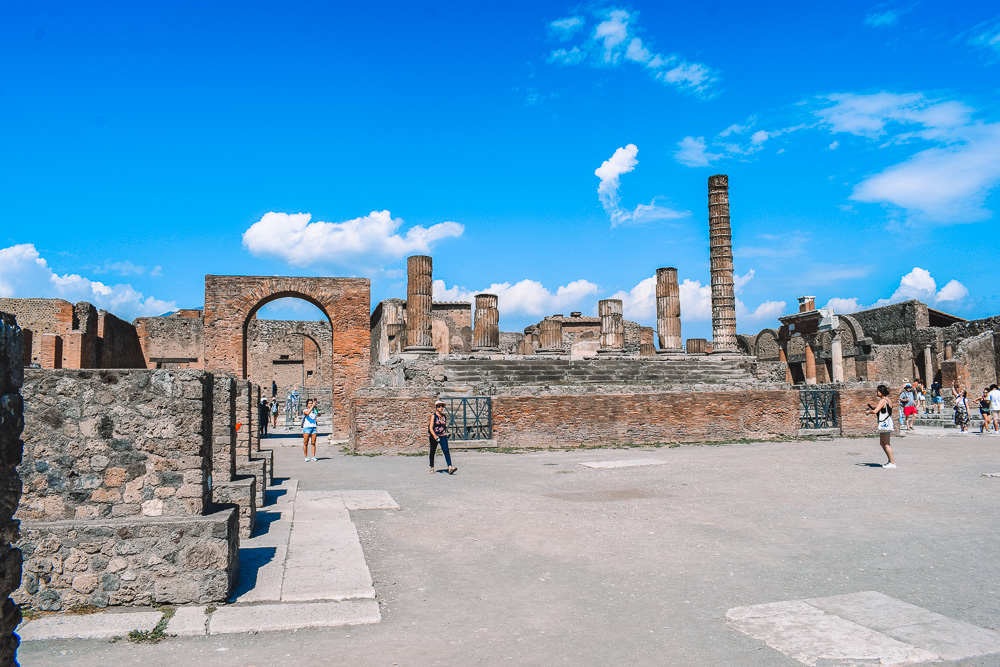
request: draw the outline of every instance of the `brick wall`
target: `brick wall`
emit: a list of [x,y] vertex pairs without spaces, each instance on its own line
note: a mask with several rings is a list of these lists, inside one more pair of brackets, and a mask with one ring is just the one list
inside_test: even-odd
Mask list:
[[47,520],[202,514],[208,497],[207,477],[211,472],[211,400],[211,376],[203,371],[94,370],[30,370],[25,370],[25,454],[18,473],[25,484],[17,518]]
[[135,326],[141,350],[148,368],[155,368],[166,363],[175,368],[181,367],[198,368],[203,367],[203,324],[200,318],[182,317],[175,314],[167,317],[148,317],[135,319]]
[[333,413],[334,437],[346,437],[349,426],[348,419],[349,401],[359,388],[368,385],[370,349],[370,280],[354,278],[307,278],[285,277],[217,276],[207,275],[204,320],[205,370],[224,372],[239,377],[244,377],[247,369],[245,354],[245,326],[260,307],[277,298],[301,298],[319,307],[332,323]]
[[[688,392],[651,394],[581,395],[510,397],[493,397],[494,436],[499,447],[568,447],[586,445],[708,441],[741,438],[765,438],[796,435],[798,428],[798,392],[778,391]],[[411,452],[427,447],[426,422],[433,408],[433,397],[388,398],[357,397],[352,402],[351,447],[356,452]]]
[[278,396],[285,396],[291,389],[302,386],[332,388],[333,370],[331,366],[332,333],[329,321],[290,321],[252,319],[247,327],[248,379],[267,389],[269,398],[272,380],[278,383]]
[[[877,436],[877,425],[875,416],[864,414],[868,404],[875,406],[878,401],[878,396],[876,391],[877,383],[868,383],[864,385],[838,389],[838,395],[839,413],[838,418],[841,429],[841,434],[845,436]],[[895,431],[899,432],[899,410],[897,397],[899,392],[890,387],[889,400],[893,410],[892,414]]]
[[234,419],[236,415],[236,382],[233,378],[223,375],[218,375],[213,378],[213,388],[212,397],[213,403],[212,444],[213,456],[212,474],[214,482],[228,482],[236,475],[236,436]]
[[147,366],[136,328],[133,324],[122,320],[107,311],[102,310],[98,312],[98,333],[100,337],[100,358],[98,366],[102,368],[146,368]]
[[12,519],[21,495],[21,484],[16,467],[21,462],[22,444],[20,438],[23,426],[22,403],[19,391],[23,380],[23,364],[24,352],[21,331],[12,315],[0,312],[0,665],[16,665],[15,656],[19,641],[14,631],[21,620],[20,608],[8,597],[19,587],[22,573],[22,552],[11,544],[17,540],[19,522]]

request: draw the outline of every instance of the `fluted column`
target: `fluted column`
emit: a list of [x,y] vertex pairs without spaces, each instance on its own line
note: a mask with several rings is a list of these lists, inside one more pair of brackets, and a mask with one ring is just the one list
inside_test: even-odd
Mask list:
[[680,297],[677,274],[677,269],[672,267],[657,268],[656,275],[656,303],[657,323],[660,353],[678,353],[682,352]]
[[624,348],[623,303],[621,299],[607,299],[599,301],[598,312],[601,319],[601,325],[600,348],[597,354],[623,354]]
[[561,320],[546,318],[541,321],[539,325],[538,339],[539,347],[536,351],[537,354],[563,354],[562,339],[562,324]]
[[473,351],[497,351],[499,347],[499,325],[498,296],[493,294],[477,294],[475,298],[475,309],[473,339]]
[[650,327],[640,327],[640,356],[647,357],[656,357],[655,336],[655,331]]
[[728,175],[714,175],[709,177],[709,217],[710,239],[711,289],[713,332],[713,353],[733,353],[737,352],[734,277],[728,187]]
[[842,342],[839,329],[832,332],[831,344],[832,376],[832,382],[844,382],[844,370]]
[[406,315],[406,332],[407,344],[404,352],[429,353],[437,352],[433,346],[431,317],[432,303],[432,258],[428,256],[412,256],[407,258],[408,277]]

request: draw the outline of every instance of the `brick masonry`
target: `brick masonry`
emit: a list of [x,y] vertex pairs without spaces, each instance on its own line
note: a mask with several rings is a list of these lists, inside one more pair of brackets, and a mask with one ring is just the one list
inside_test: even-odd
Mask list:
[[23,377],[23,362],[25,354],[21,329],[17,325],[13,315],[0,312],[0,665],[16,665],[15,658],[19,640],[14,632],[21,619],[20,608],[8,597],[19,587],[22,571],[22,552],[12,545],[17,540],[19,522],[12,519],[21,495],[21,484],[16,467],[21,460],[22,444],[20,438],[23,426],[22,401],[20,393]]
[[[516,396],[498,396],[493,398],[494,437],[499,447],[562,447],[669,442],[693,442],[743,438],[768,438],[797,435],[799,419],[797,391],[687,392],[647,394]],[[426,422],[432,410],[434,397],[381,398],[358,397],[353,400],[351,446],[354,452],[413,452],[427,447]]]
[[246,334],[248,323],[260,307],[278,298],[301,298],[315,305],[327,315],[332,327],[333,411],[334,437],[346,437],[349,427],[348,419],[349,399],[368,382],[370,350],[370,280],[354,278],[323,278],[216,276],[208,275],[206,281],[204,320],[204,363],[206,370],[225,372],[238,377],[247,377]]

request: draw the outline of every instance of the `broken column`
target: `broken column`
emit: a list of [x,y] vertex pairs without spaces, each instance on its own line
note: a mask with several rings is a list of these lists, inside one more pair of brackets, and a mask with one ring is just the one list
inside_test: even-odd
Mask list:
[[677,269],[673,267],[657,268],[656,275],[656,302],[657,324],[659,339],[659,353],[682,353],[681,323],[680,316],[680,299],[677,273]]
[[805,384],[809,385],[813,385],[817,384],[816,366],[813,345],[813,341],[809,338],[804,338],[804,347],[805,363],[804,367],[805,377]]
[[924,385],[927,387],[934,382],[933,359],[932,344],[926,344],[924,348],[924,379],[925,377]]
[[842,342],[839,329],[832,332],[831,345],[832,382],[844,382],[844,368],[843,359]]
[[728,187],[728,175],[714,175],[709,177],[709,217],[710,239],[711,289],[713,332],[713,353],[733,353],[737,352],[734,277]]
[[408,276],[406,314],[406,334],[407,344],[404,351],[408,353],[435,353],[432,337],[432,322],[431,318],[433,282],[432,275],[432,258],[428,256],[412,256],[407,258]]
[[545,318],[539,324],[539,328],[538,339],[539,347],[536,351],[536,354],[563,354],[562,339],[562,321],[557,319],[549,318]]
[[403,313],[402,301],[394,298],[383,301],[383,316],[386,328],[387,345],[389,354],[397,354],[403,351],[405,344],[405,334],[406,328]]
[[651,327],[640,327],[640,356],[645,357],[656,357],[655,336],[655,330]]
[[484,293],[475,296],[475,308],[473,339],[473,352],[496,352],[499,348],[499,322],[498,295]]
[[610,355],[623,354],[624,346],[623,303],[621,299],[605,299],[598,302],[598,313],[601,319],[600,348],[597,353]]

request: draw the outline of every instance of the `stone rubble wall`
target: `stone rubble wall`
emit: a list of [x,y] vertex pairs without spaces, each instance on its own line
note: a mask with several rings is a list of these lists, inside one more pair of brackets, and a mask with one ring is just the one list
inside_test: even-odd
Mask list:
[[199,317],[181,317],[175,314],[167,317],[146,317],[135,319],[135,325],[147,367],[156,369],[158,363],[162,364],[164,359],[175,360],[167,363],[174,368],[202,368],[204,355],[203,330],[203,320]]
[[230,507],[205,516],[187,517],[133,517],[117,519],[23,522],[21,543],[25,556],[25,571],[21,586],[13,596],[18,603],[43,611],[58,611],[86,605],[102,606],[144,606],[153,603],[175,604],[224,602],[235,584],[238,573],[238,514]]
[[207,477],[211,474],[211,400],[211,375],[201,371],[105,370],[30,370],[25,370],[25,454],[19,470],[25,489],[17,515],[19,519],[48,520],[202,514],[209,498]]
[[24,344],[22,332],[12,315],[0,312],[0,665],[14,665],[19,639],[14,632],[21,619],[20,608],[9,597],[19,586],[22,575],[22,551],[12,545],[17,541],[19,522],[12,519],[21,495],[21,485],[16,466],[20,463],[22,452],[23,405],[20,393],[23,377]]

